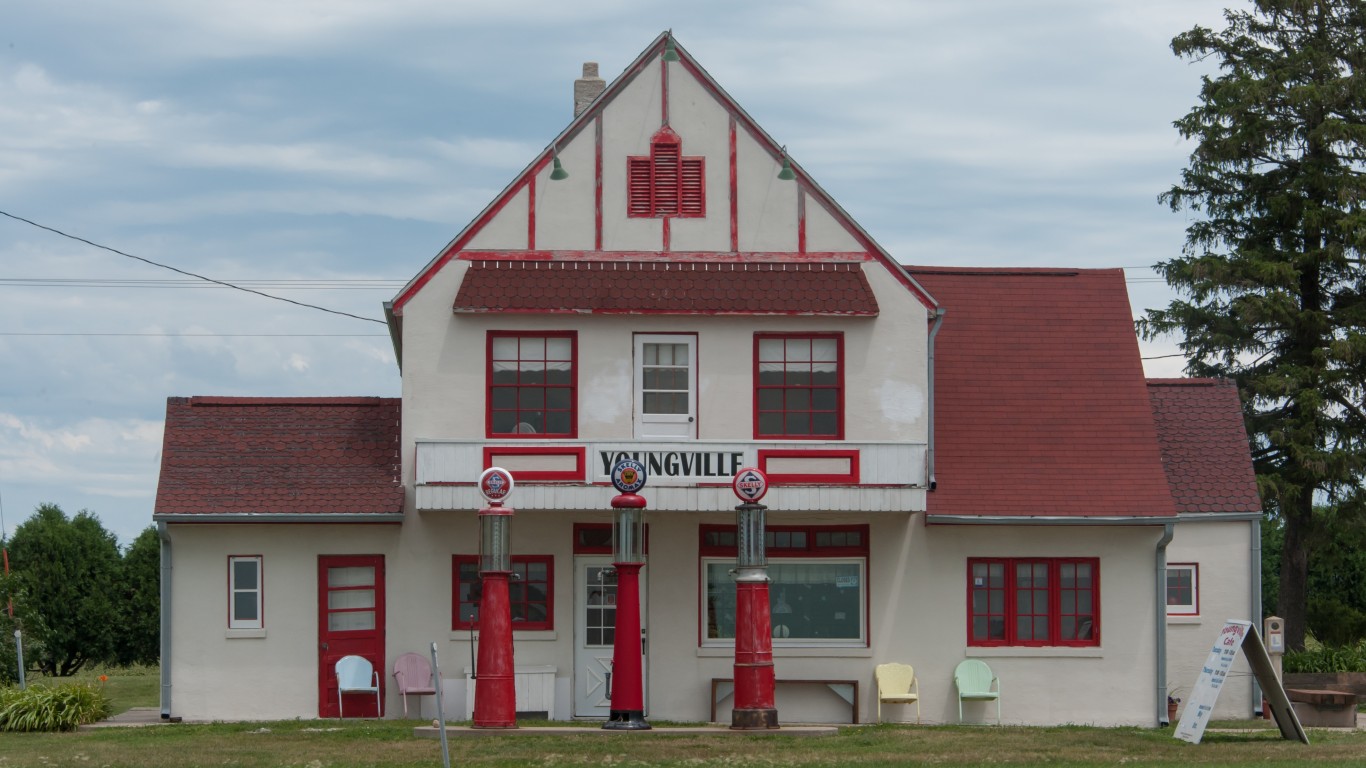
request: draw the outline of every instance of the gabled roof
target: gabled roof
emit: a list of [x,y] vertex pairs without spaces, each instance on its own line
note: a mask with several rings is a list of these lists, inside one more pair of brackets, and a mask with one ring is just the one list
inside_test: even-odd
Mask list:
[[[446,264],[463,251],[490,218],[498,213],[527,182],[551,163],[558,147],[564,146],[585,130],[591,130],[595,121],[628,85],[643,72],[648,64],[662,55],[668,42],[673,39],[680,66],[717,99],[718,103],[778,161],[787,156],[784,147],[767,134],[676,40],[666,31],[658,36],[617,78],[525,167],[482,212],[453,239],[390,301],[385,303],[385,312],[398,359],[402,361],[401,328],[404,306]],[[789,156],[796,182],[807,194],[811,205],[819,205],[827,209],[853,237],[921,302],[930,309],[937,306],[935,299],[921,286],[822,188]]]
[[285,398],[169,397],[154,519],[176,521],[258,517],[262,519],[377,522],[402,520],[404,502],[399,453],[400,400],[391,398]]
[[927,522],[968,522],[998,518],[1075,521],[1137,521],[1171,519],[1175,513],[1158,447],[1157,435],[1121,270],[955,269],[910,266],[910,271],[947,309],[935,341],[934,490],[929,496]]
[[1149,379],[1148,386],[1165,468],[1177,511],[1184,514],[1203,513],[1261,513],[1262,507],[1250,454],[1250,446],[1237,387],[1232,381],[1220,379]]
[[473,262],[465,275],[454,302],[455,312],[719,314],[793,314],[835,316],[877,316],[877,301],[859,263],[786,263],[630,262],[496,260]]

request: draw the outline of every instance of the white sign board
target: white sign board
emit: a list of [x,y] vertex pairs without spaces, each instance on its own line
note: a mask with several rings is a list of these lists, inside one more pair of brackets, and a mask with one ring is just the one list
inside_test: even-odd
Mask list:
[[1271,705],[1281,732],[1285,738],[1296,738],[1307,745],[1307,736],[1290,706],[1283,688],[1275,675],[1267,652],[1251,621],[1231,619],[1222,628],[1188,697],[1186,706],[1175,732],[1175,737],[1196,744],[1200,742],[1230,669],[1240,653],[1246,646],[1249,662]]

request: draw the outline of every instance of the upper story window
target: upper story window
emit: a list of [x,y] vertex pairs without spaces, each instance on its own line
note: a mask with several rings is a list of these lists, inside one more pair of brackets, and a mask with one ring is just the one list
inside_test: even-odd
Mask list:
[[804,438],[843,439],[843,336],[833,334],[757,334],[755,338],[755,438]]
[[701,217],[705,215],[705,159],[701,156],[682,156],[681,151],[681,139],[666,126],[652,138],[650,156],[627,156],[628,217]]
[[488,335],[488,361],[487,432],[489,437],[576,437],[576,376],[577,338],[574,332],[493,332]]

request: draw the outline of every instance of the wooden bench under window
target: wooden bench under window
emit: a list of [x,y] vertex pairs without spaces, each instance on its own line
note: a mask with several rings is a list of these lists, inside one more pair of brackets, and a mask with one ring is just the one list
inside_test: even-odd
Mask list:
[[[851,723],[859,723],[859,682],[855,680],[813,679],[799,679],[779,678],[774,680],[776,685],[793,685],[797,684],[822,685],[827,687],[851,706]],[[711,678],[710,711],[709,722],[717,722],[717,705],[734,693],[734,678]]]

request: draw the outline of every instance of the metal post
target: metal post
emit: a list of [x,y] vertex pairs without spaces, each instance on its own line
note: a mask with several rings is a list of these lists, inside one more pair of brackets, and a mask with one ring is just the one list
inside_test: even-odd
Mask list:
[[18,680],[18,686],[20,690],[26,689],[25,672],[25,665],[23,656],[22,635],[22,631],[18,629],[14,629],[14,636],[16,648]]
[[443,768],[450,768],[450,760],[446,728],[446,721],[444,710],[442,677],[438,660],[437,645],[434,641],[430,646],[437,713],[438,717],[437,722],[442,750]]
[[643,522],[646,499],[635,492],[644,487],[646,477],[645,467],[639,462],[627,459],[620,462],[612,470],[612,482],[621,493],[612,499],[611,504],[616,514],[613,532],[614,566],[617,573],[617,603],[615,615],[609,720],[602,727],[611,730],[649,730],[653,727],[645,720],[643,701],[643,654],[640,607],[639,576],[644,564]]
[[767,490],[767,479],[758,469],[742,468],[735,477],[733,488],[743,503],[736,507],[737,561],[733,576],[737,589],[734,676],[734,701],[731,729],[742,730],[779,728],[775,701],[775,671],[773,661],[770,605],[765,542],[765,506],[757,503]]
[[516,728],[515,674],[509,595],[509,579],[511,572],[509,545],[510,537],[509,527],[514,510],[501,505],[513,488],[513,477],[505,470],[496,467],[485,470],[480,476],[479,487],[490,505],[479,510],[481,595],[480,602],[480,632],[473,726],[477,728]]

